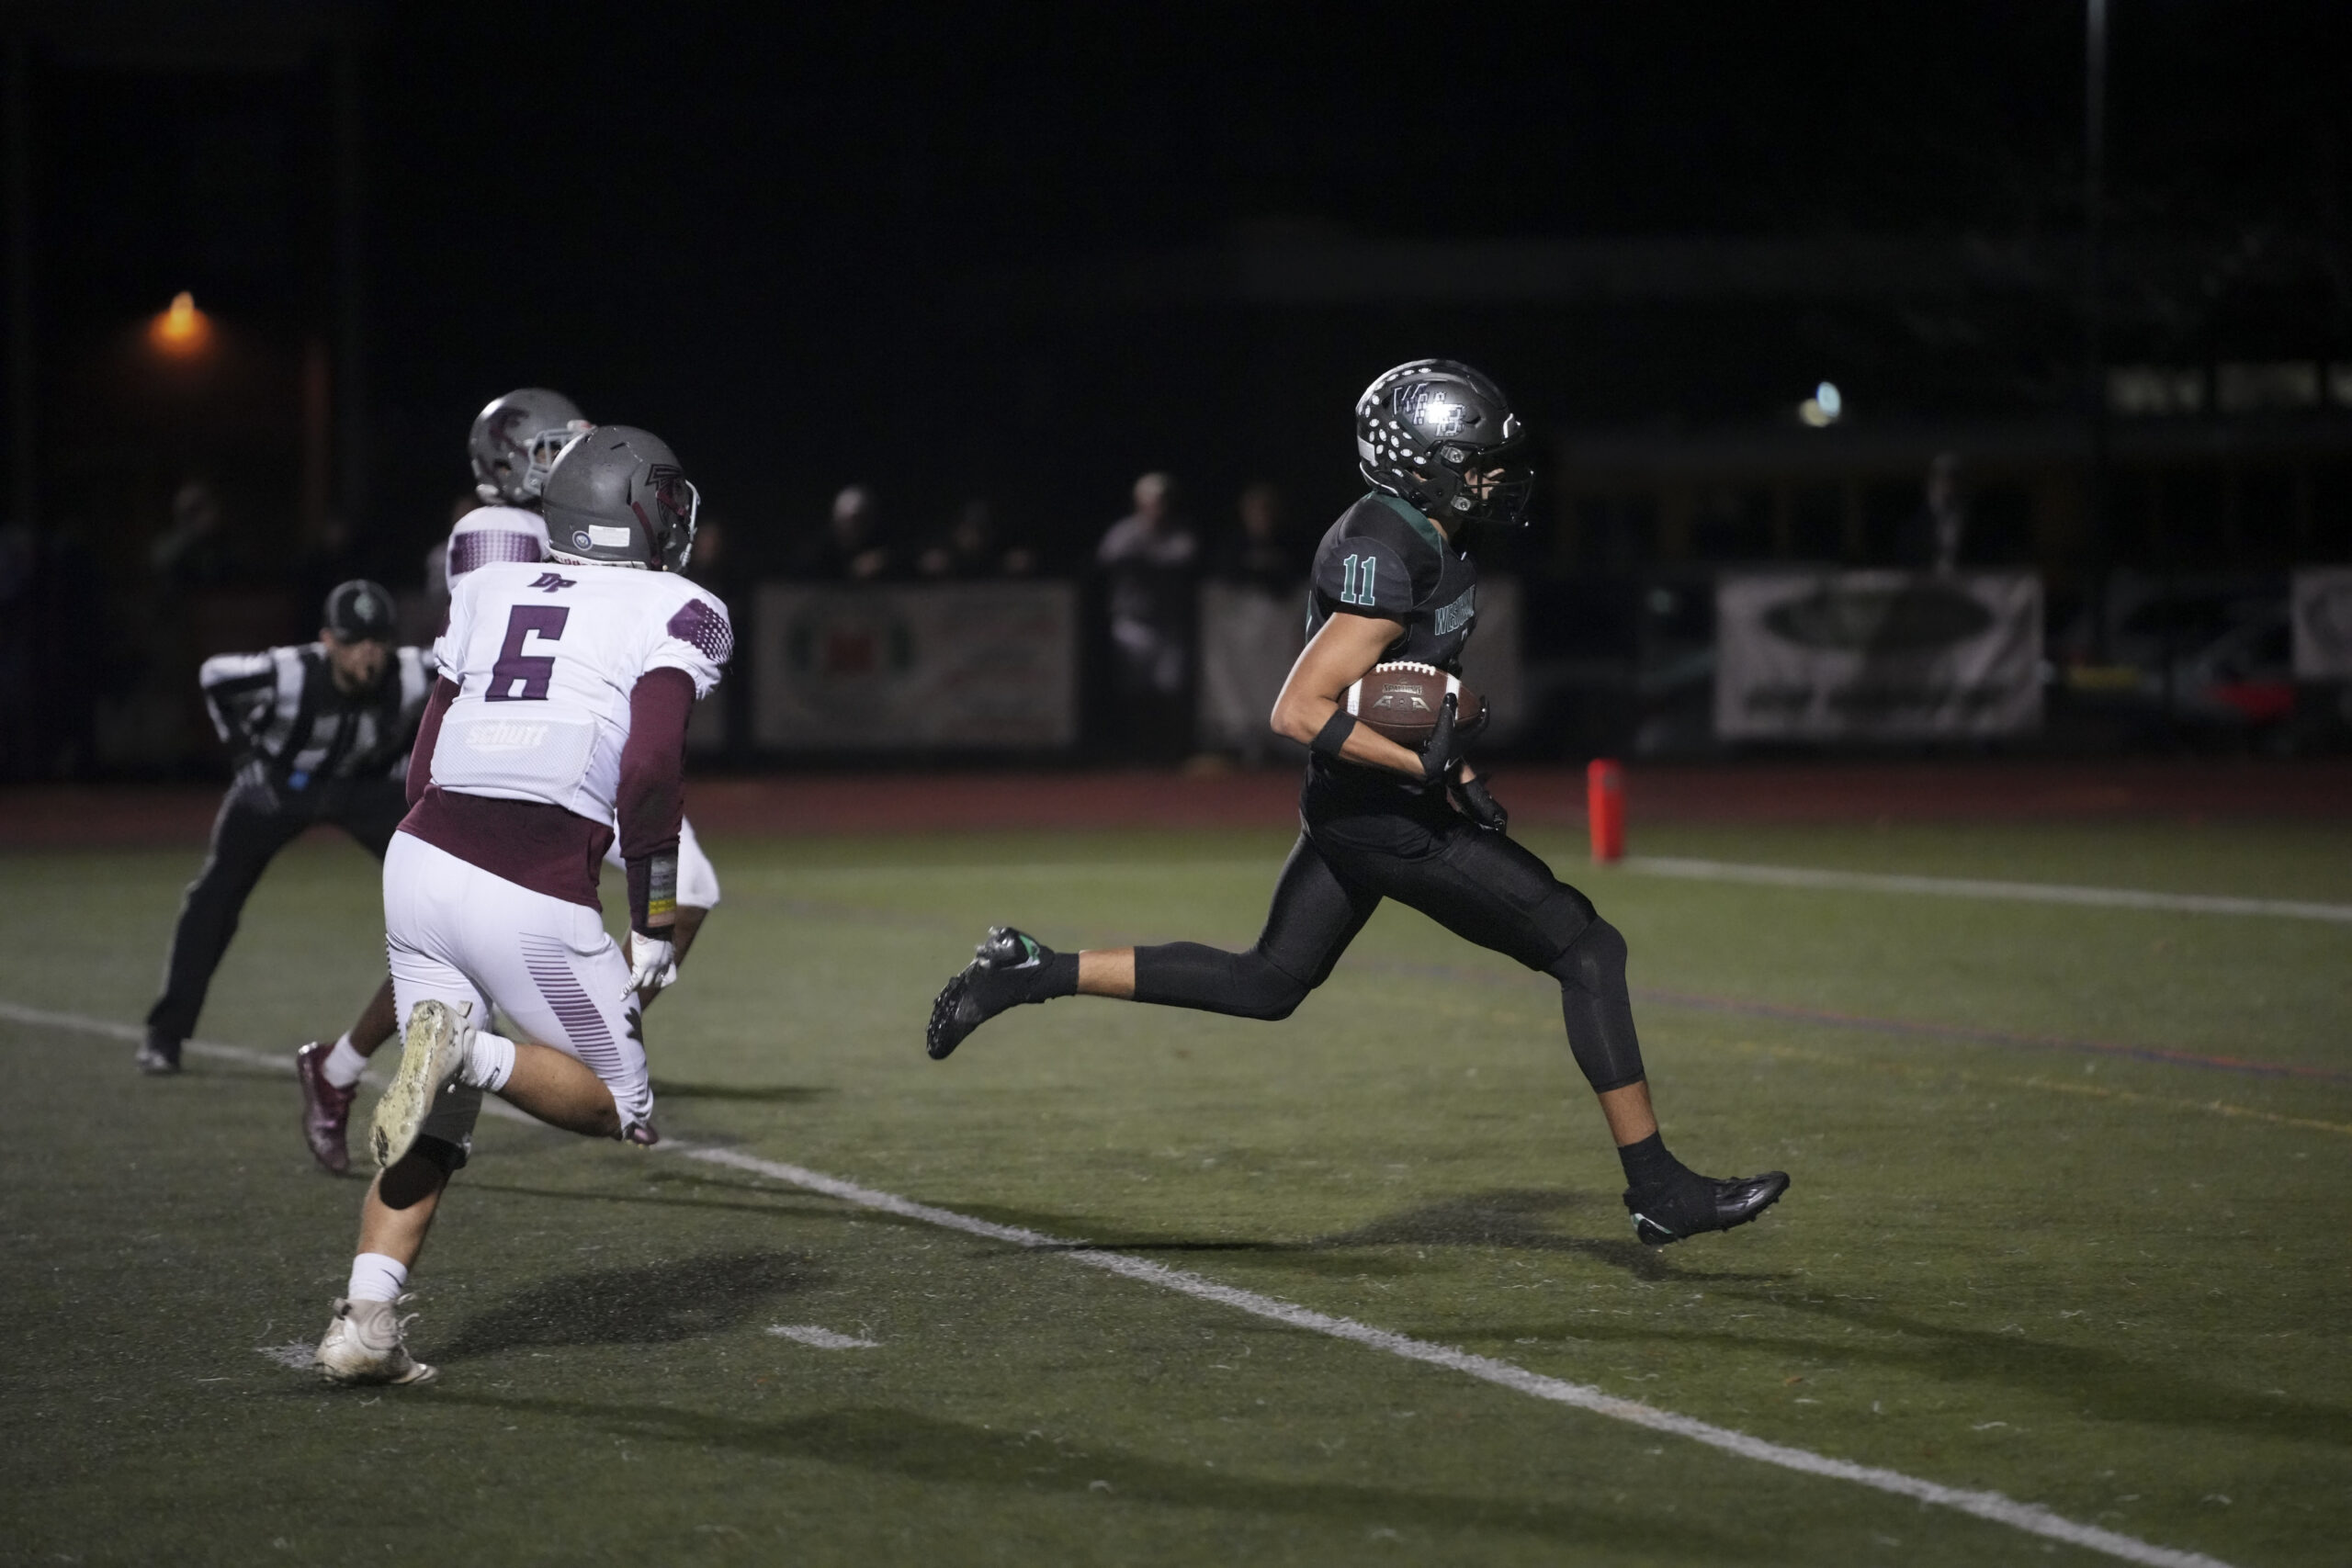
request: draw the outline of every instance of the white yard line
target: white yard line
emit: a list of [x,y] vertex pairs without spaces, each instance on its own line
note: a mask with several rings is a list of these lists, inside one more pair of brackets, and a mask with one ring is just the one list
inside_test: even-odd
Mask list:
[[[1753,1461],[1950,1508],[2038,1536],[2154,1568],[2230,1568],[2209,1555],[2156,1545],[2075,1520],[1996,1492],[1962,1489],[1777,1443],[1454,1348],[1388,1331],[1213,1280],[1198,1274],[1022,1227],[1001,1224],[730,1148],[666,1139],[653,1150],[771,1179],[866,1209],[1064,1258],[1071,1262],[1296,1328],[1458,1372],[1530,1396],[1690,1440]],[[0,1000],[0,1019],[135,1042],[142,1033],[137,1028],[76,1014],[33,1009]],[[291,1070],[291,1055],[190,1041],[187,1050],[212,1058]],[[492,1098],[484,1106],[526,1122],[534,1120]],[[808,1330],[778,1326],[769,1332],[811,1343]]]
[[836,1350],[879,1348],[879,1342],[807,1325],[795,1325],[779,1324],[770,1325],[766,1332],[770,1335],[792,1340],[813,1348]]
[[2352,904],[2207,895],[2174,894],[2135,889],[1984,879],[1940,877],[1753,864],[1673,857],[1627,856],[1621,863],[1624,869],[1639,874],[1685,879],[1810,888],[1897,893],[2188,913],[2275,917],[2352,924]]

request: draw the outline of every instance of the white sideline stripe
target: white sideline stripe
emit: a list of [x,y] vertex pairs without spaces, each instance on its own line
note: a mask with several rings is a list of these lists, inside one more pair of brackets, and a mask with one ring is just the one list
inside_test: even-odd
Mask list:
[[1196,1273],[938,1208],[801,1168],[716,1146],[682,1148],[686,1157],[765,1176],[863,1207],[1028,1248],[1053,1250],[1077,1263],[1285,1325],[1466,1374],[1522,1393],[1689,1439],[1751,1460],[1813,1475],[1847,1481],[1891,1494],[1951,1508],[2024,1531],[2155,1568],[2229,1568],[2206,1554],[2163,1547],[2064,1517],[2046,1508],[1994,1492],[1960,1489],[1782,1445],[1453,1348],[1397,1334],[1211,1280]]
[[[136,1043],[144,1038],[144,1029],[81,1015],[30,1008],[0,999],[0,1019],[22,1023],[69,1029]],[[191,1039],[183,1043],[184,1053],[276,1071],[293,1072],[295,1065],[292,1049],[270,1052],[211,1042]],[[516,1122],[544,1126],[538,1120],[494,1097],[485,1096],[481,1110]],[[369,1073],[366,1081],[383,1083],[382,1074]]]
[[[1518,1393],[1668,1434],[1789,1471],[1847,1482],[1956,1511],[2152,1568],[2231,1568],[2206,1554],[2160,1546],[2075,1520],[1999,1493],[1962,1489],[1770,1441],[1454,1348],[1378,1328],[1215,1281],[1190,1271],[943,1209],[802,1168],[717,1146],[666,1140],[652,1149],[769,1178],[867,1209],[1029,1249],[1054,1251],[1069,1261],[1284,1325],[1458,1372]],[[0,1000],[0,1018],[126,1040],[141,1039],[142,1030],[82,1015],[33,1009]],[[190,1041],[186,1048],[209,1057],[291,1070],[291,1055]],[[484,1105],[528,1122],[536,1120],[493,1099]],[[778,1325],[769,1332],[800,1337]]]
[[792,1340],[813,1348],[836,1350],[879,1348],[879,1342],[836,1332],[816,1325],[793,1325],[778,1324],[771,1325],[766,1331],[769,1335]]
[[1981,879],[1869,873],[1742,863],[1673,857],[1626,856],[1621,865],[1638,874],[1694,880],[1733,882],[1809,888],[1886,892],[2191,913],[2275,917],[2352,924],[2352,904],[2207,895],[2173,894],[2134,889]]

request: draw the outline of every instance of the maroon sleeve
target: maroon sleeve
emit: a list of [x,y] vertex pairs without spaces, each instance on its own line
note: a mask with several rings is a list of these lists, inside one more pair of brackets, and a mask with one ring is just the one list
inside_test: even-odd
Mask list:
[[432,759],[444,716],[460,689],[446,677],[437,679],[422,717],[411,751],[405,783],[406,803],[413,808],[430,784]]
[[630,861],[676,850],[682,817],[684,734],[695,696],[692,678],[682,670],[662,667],[642,675],[631,691],[630,733],[622,751],[616,805],[622,858]]

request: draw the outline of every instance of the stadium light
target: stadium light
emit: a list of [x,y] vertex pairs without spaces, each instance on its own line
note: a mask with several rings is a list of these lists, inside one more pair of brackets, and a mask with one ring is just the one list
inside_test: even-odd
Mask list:
[[175,357],[187,357],[201,353],[211,342],[212,325],[209,319],[195,306],[190,293],[183,290],[175,297],[169,307],[151,319],[148,336],[152,344],[160,352]]
[[1816,429],[1825,428],[1838,422],[1842,415],[1842,395],[1835,384],[1826,381],[1818,384],[1814,396],[1801,403],[1798,410],[1800,420],[1808,426]]

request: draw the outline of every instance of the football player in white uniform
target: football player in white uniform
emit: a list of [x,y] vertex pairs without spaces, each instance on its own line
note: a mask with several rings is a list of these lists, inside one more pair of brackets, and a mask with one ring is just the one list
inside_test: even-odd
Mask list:
[[[541,562],[548,558],[547,526],[537,512],[546,479],[557,456],[593,426],[571,400],[552,390],[526,388],[495,398],[477,415],[469,435],[469,452],[481,506],[458,519],[443,551],[445,584],[490,561]],[[321,1168],[338,1175],[348,1169],[347,1123],[368,1061],[397,1028],[391,980],[387,977],[349,1030],[334,1041],[316,1040],[296,1050],[304,1141]],[[676,960],[682,965],[709,910],[720,902],[719,882],[689,822],[680,822]],[[616,823],[616,837],[605,863],[622,868]]]
[[[336,1382],[414,1383],[433,1374],[408,1353],[397,1308],[449,1175],[462,1166],[484,1091],[567,1131],[655,1143],[639,995],[662,987],[674,972],[684,737],[690,705],[717,684],[733,640],[725,607],[676,572],[690,552],[698,498],[667,446],[642,429],[605,425],[572,444],[552,466],[544,497],[550,560],[480,565],[455,583],[447,628],[435,645],[441,673],[418,738],[409,780],[414,804],[387,853],[384,884],[387,942],[404,1045],[397,1076],[376,1110],[369,1145],[379,1170],[366,1197],[349,1285],[315,1354],[321,1371]],[[595,876],[616,818],[629,891],[628,956],[604,931]],[[494,1007],[532,1037],[512,1040],[488,1032]]]

